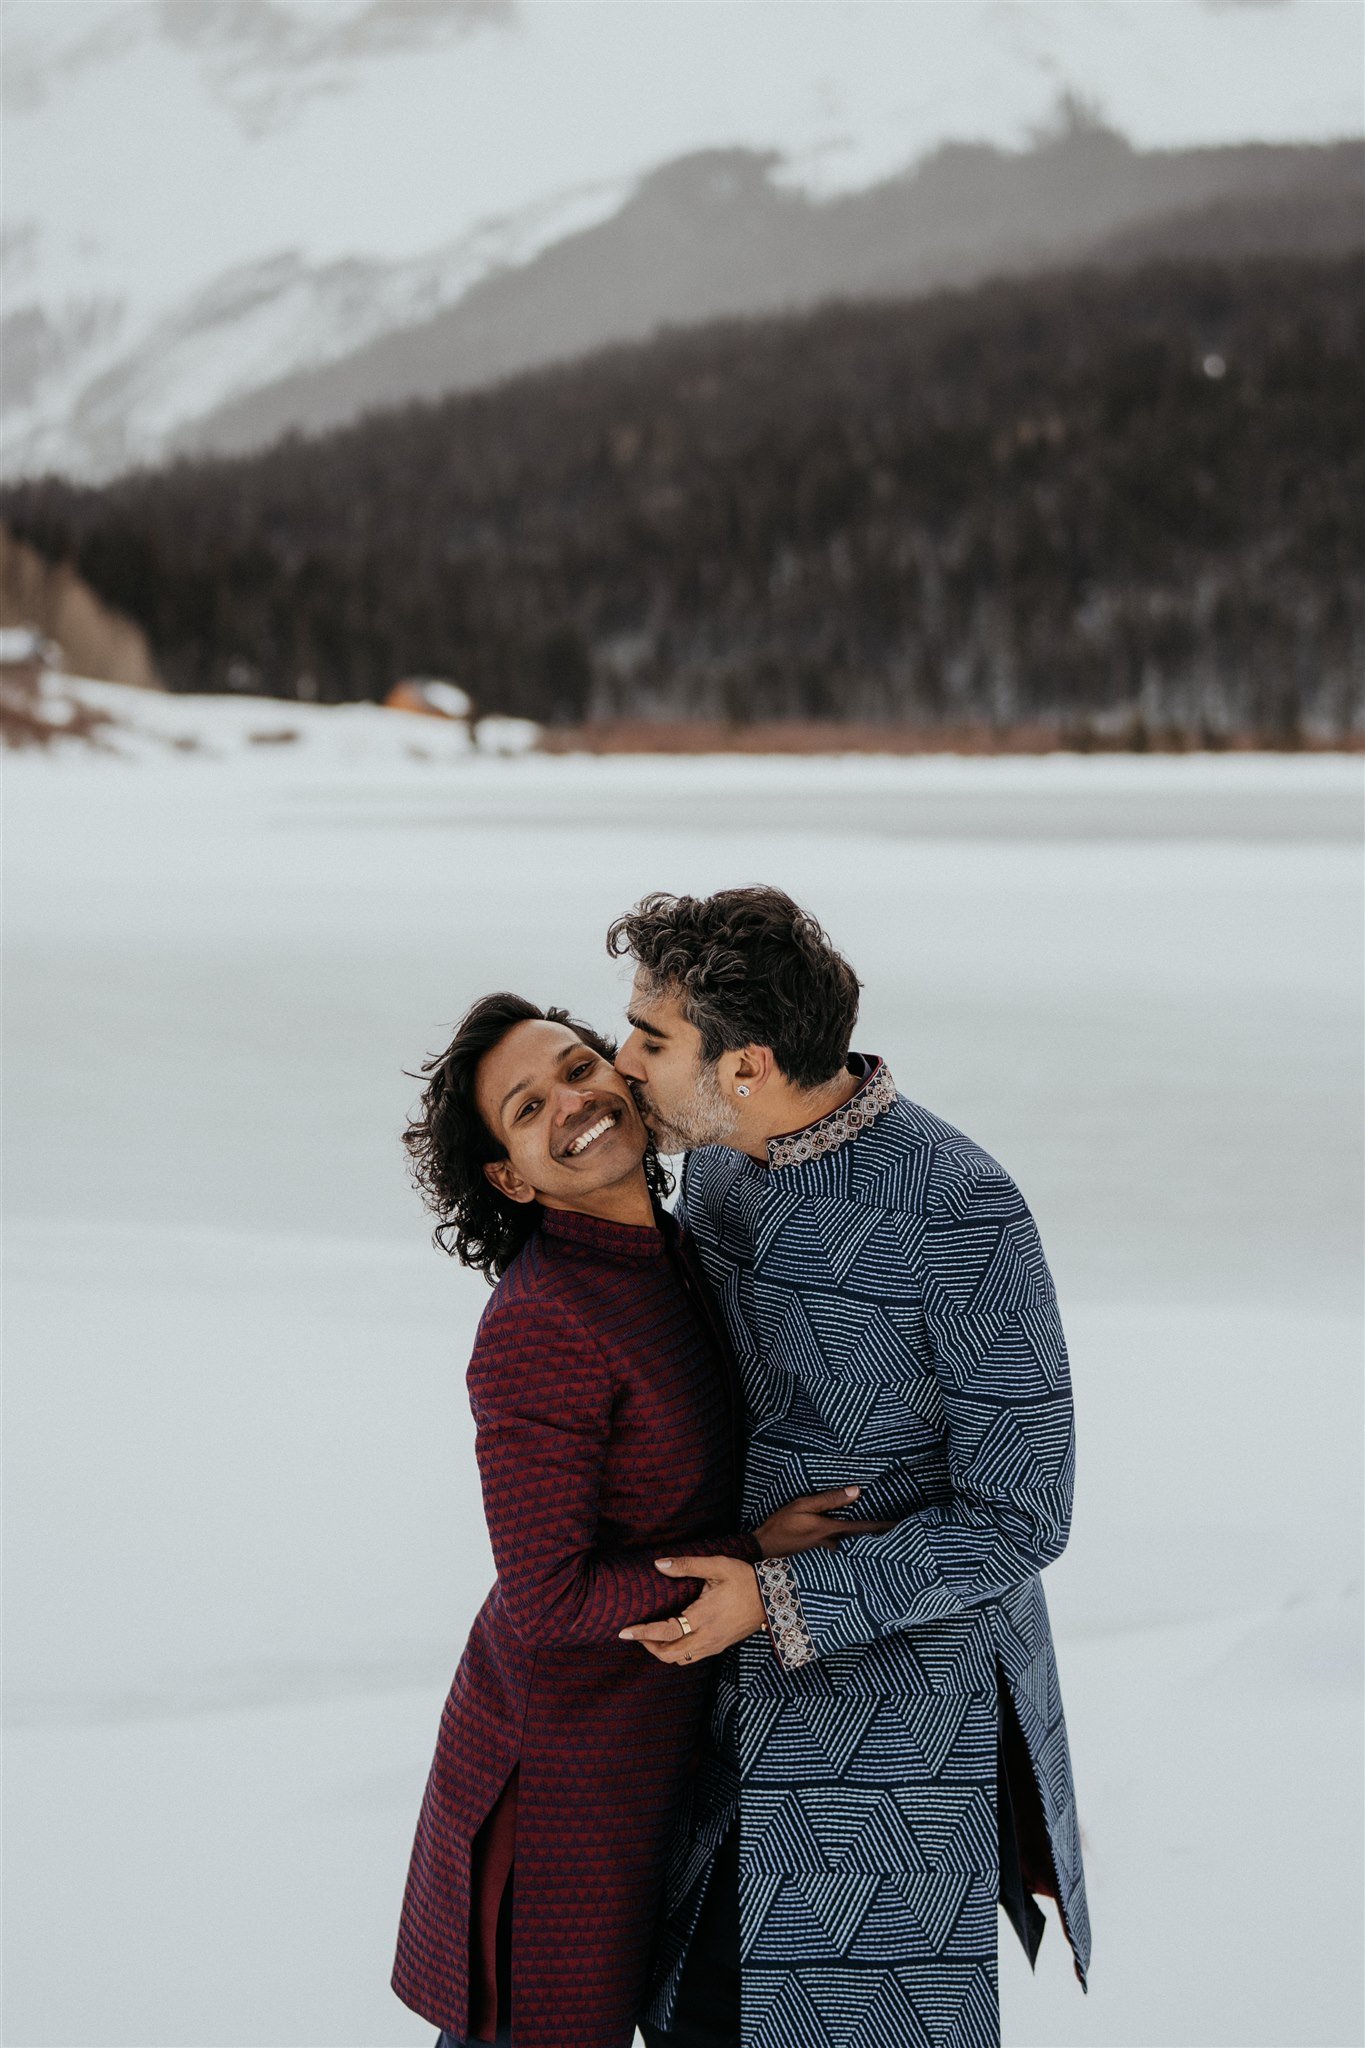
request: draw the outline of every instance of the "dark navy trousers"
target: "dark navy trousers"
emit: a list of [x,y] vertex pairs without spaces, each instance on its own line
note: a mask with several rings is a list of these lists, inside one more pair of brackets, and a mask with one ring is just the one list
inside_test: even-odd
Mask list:
[[730,1829],[716,1853],[696,1929],[685,1960],[671,2027],[666,2030],[642,2023],[640,2031],[647,2048],[740,2048],[741,1996],[739,1897],[739,1829],[737,1821]]

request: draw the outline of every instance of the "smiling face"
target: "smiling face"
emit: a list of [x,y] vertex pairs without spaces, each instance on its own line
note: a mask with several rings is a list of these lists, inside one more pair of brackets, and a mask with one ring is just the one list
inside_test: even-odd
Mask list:
[[489,1181],[512,1200],[589,1214],[602,1213],[623,1187],[636,1180],[644,1190],[643,1158],[648,1137],[626,1081],[567,1026],[541,1018],[516,1023],[479,1062],[475,1091],[480,1115],[507,1156],[484,1166]]

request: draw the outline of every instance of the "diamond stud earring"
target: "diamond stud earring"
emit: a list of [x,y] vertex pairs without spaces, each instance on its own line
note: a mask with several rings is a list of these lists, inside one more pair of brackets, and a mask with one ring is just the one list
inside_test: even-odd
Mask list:
[[741,1083],[737,1089],[737,1093],[743,1097],[748,1097],[750,1092],[749,1087]]

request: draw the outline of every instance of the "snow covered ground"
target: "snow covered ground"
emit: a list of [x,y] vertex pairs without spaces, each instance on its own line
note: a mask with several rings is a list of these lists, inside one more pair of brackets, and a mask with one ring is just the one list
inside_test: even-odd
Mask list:
[[453,685],[436,679],[419,684],[442,715],[361,702],[325,705],[251,695],[184,695],[71,675],[63,670],[46,669],[32,687],[9,686],[9,693],[32,736],[46,735],[46,744],[63,757],[93,755],[163,766],[175,756],[205,763],[242,762],[243,756],[283,755],[288,781],[346,770],[368,773],[431,763],[448,766],[474,753],[495,757],[521,755],[538,745],[541,730],[530,720],[494,715],[468,721],[469,697]]
[[426,761],[276,745],[142,761],[24,757],[7,762],[8,1931],[5,2040],[14,2048],[398,2048],[431,2035],[386,1989],[410,1837],[449,1672],[490,1577],[461,1374],[485,1288],[430,1250],[397,1143],[416,1065],[475,993],[502,984],[615,1023],[626,983],[600,945],[607,918],[645,889],[776,879],[820,912],[867,981],[860,1046],[886,1053],[902,1086],[976,1134],[1018,1174],[1041,1220],[1073,1345],[1081,1463],[1072,1546],[1048,1575],[1081,1804],[1096,1935],[1091,1995],[1081,1996],[1054,1921],[1032,1980],[1008,1929],[1001,1947],[1005,2040],[1038,2048],[1331,2048],[1360,2041],[1360,763],[1338,759],[950,761]]

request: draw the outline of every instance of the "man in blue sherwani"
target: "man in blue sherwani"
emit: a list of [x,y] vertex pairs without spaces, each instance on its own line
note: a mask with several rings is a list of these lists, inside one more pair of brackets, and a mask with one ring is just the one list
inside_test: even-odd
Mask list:
[[883,1061],[849,1053],[860,983],[815,921],[777,889],[745,888],[702,899],[650,896],[611,928],[609,948],[636,961],[628,1040],[617,1057],[662,1151],[686,1153],[680,1212],[698,1247],[741,1372],[747,1414],[746,1527],[794,1496],[850,1488],[829,1543],[785,1560],[671,1559],[660,1566],[708,1582],[684,1618],[624,1632],[664,1662],[719,1656],[714,1750],[702,1768],[677,1842],[658,1986],[643,2029],[651,2048],[997,2048],[997,1906],[1003,1904],[1032,1962],[1044,1925],[1036,1894],[1054,1898],[1083,1987],[1091,1943],[1074,1790],[1048,1613],[1039,1574],[1067,1542],[1074,1472],[1073,1414],[1067,1356],[1054,1291],[1031,1214],[1010,1177],[979,1145],[899,1093]]

